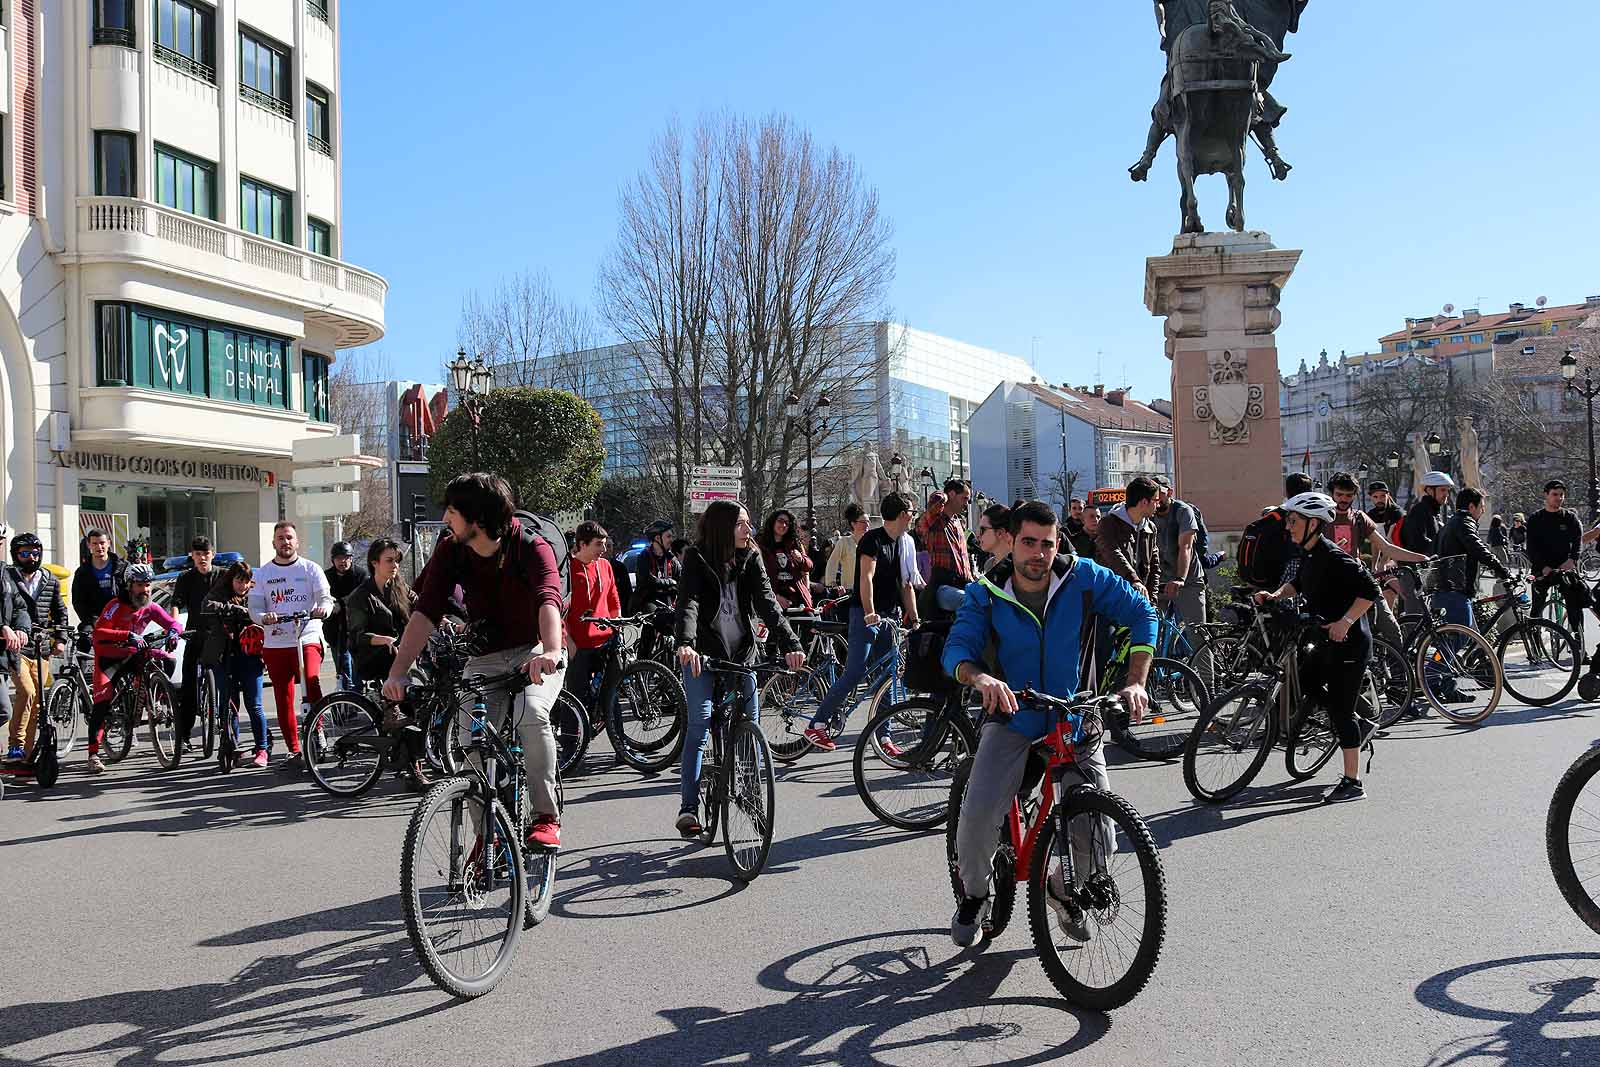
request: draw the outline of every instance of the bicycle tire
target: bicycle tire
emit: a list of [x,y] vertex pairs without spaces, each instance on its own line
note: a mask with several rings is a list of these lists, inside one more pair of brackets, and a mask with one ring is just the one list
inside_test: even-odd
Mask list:
[[1584,580],[1592,585],[1600,578],[1600,555],[1591,550],[1583,553],[1578,562],[1578,569]]
[[1217,634],[1206,639],[1197,646],[1186,662],[1200,679],[1207,692],[1214,695],[1236,687],[1244,682],[1247,672],[1244,667],[1248,637],[1242,634]]
[[[1583,754],[1566,770],[1555,789],[1547,812],[1546,827],[1547,857],[1556,883],[1562,895],[1577,916],[1595,932],[1600,934],[1600,901],[1595,897],[1600,891],[1600,872],[1593,876],[1594,886],[1587,886],[1574,861],[1572,835],[1575,810],[1579,810],[1578,799],[1590,782],[1600,774],[1600,748],[1593,748]],[[1594,867],[1594,845],[1600,842],[1600,821],[1591,809],[1584,807],[1584,818],[1590,821],[1581,825],[1581,829],[1587,836],[1581,839],[1587,863]]]
[[[998,938],[1008,926],[1014,911],[1017,890],[1014,853],[1011,843],[1007,840],[1004,824],[999,828],[993,868],[991,904],[988,920],[982,927],[982,936],[989,941]],[[965,895],[958,868],[957,838],[961,805],[974,760],[970,758],[958,765],[953,775],[946,818],[946,855],[950,881],[955,901],[958,907]]]
[[158,670],[150,670],[146,676],[147,712],[150,737],[159,766],[168,770],[178,767],[181,761],[181,753],[178,749],[174,718],[176,713],[175,692],[169,679]]
[[686,698],[678,673],[654,661],[640,659],[631,664],[623,671],[619,680],[616,711],[606,723],[611,742],[621,762],[645,774],[659,773],[676,761],[681,751],[687,722]]
[[[1029,873],[1028,912],[1033,943],[1047,977],[1058,993],[1071,1002],[1093,1010],[1107,1011],[1126,1005],[1146,987],[1155,970],[1164,943],[1168,906],[1164,869],[1152,833],[1138,812],[1120,796],[1087,786],[1069,788],[1057,810],[1041,829]],[[1078,816],[1110,819],[1126,840],[1138,865],[1138,883],[1145,905],[1137,915],[1115,879],[1104,871],[1091,878],[1081,893],[1100,898],[1099,906],[1085,907],[1084,920],[1091,930],[1090,949],[1062,952],[1067,946],[1056,931],[1048,884],[1057,843],[1069,821]],[[1102,942],[1112,944],[1113,952],[1099,950],[1099,958],[1127,957],[1135,925],[1138,937],[1127,968],[1116,980],[1100,986],[1079,979],[1069,966],[1080,958],[1092,963]],[[1094,935],[1126,916],[1132,921],[1120,937]],[[1126,854],[1115,841],[1105,863],[1110,866]]]
[[1372,644],[1372,655],[1368,669],[1374,681],[1380,698],[1377,721],[1381,730],[1391,727],[1406,713],[1416,695],[1416,682],[1412,670],[1412,663],[1400,648],[1387,640],[1374,638]]
[[762,729],[774,758],[786,764],[793,764],[813,750],[812,744],[804,735],[813,714],[828,690],[825,680],[829,675],[813,667],[797,672],[777,672],[762,684],[759,695],[758,708]]
[[60,767],[60,758],[53,737],[48,745],[43,744],[46,734],[54,728],[47,724],[40,732],[36,747],[33,769],[35,783],[39,788],[48,789],[54,786],[59,779]]
[[125,688],[114,701],[104,726],[104,740],[100,749],[103,760],[110,763],[120,762],[128,756],[131,751],[136,721],[131,699]]
[[550,719],[557,746],[558,770],[563,777],[574,777],[580,773],[584,757],[592,737],[589,726],[587,711],[580,700],[569,691],[563,690],[558,694],[550,712]]
[[47,691],[44,704],[45,712],[55,727],[56,733],[56,749],[58,757],[64,757],[69,754],[75,742],[81,714],[79,688],[75,681],[69,678],[55,680]]
[[[1578,683],[1582,666],[1578,653],[1577,641],[1570,632],[1545,620],[1531,618],[1507,628],[1497,644],[1496,653],[1501,664],[1504,689],[1514,698],[1525,705],[1546,707],[1566,697]],[[1536,692],[1526,685],[1526,677],[1519,671],[1509,671],[1504,668],[1508,649],[1519,649],[1529,666],[1542,661],[1546,672],[1560,671],[1563,660],[1569,662],[1563,683],[1554,692]]]
[[[523,853],[513,822],[497,798],[489,800],[489,813],[494,825],[488,836],[503,841],[493,862],[509,864],[503,883],[510,895],[506,909],[506,930],[491,962],[479,974],[459,975],[446,963],[428,929],[428,904],[418,878],[432,866],[434,875],[446,879],[445,893],[453,897],[466,893],[466,888],[450,885],[455,872],[438,871],[437,855],[425,856],[425,834],[434,815],[449,804],[454,831],[451,841],[473,836],[468,804],[482,805],[481,786],[475,779],[453,778],[433,786],[415,809],[405,835],[401,867],[401,885],[407,932],[429,978],[442,989],[459,999],[471,999],[489,993],[507,973],[524,924],[525,869]],[[455,858],[446,846],[446,862],[454,869]],[[467,863],[466,877],[472,877],[474,863]]]
[[1326,765],[1339,748],[1338,738],[1323,708],[1306,709],[1297,717],[1293,732],[1285,746],[1285,768],[1294,781],[1304,781],[1312,777]]
[[1119,711],[1113,721],[1113,736],[1120,747],[1137,758],[1149,761],[1169,761],[1181,756],[1193,724],[1209,702],[1209,694],[1198,673],[1183,663],[1172,659],[1158,658],[1151,661],[1146,686],[1150,705],[1141,724],[1133,724],[1127,711]]
[[[1246,683],[1216,697],[1198,719],[1185,744],[1183,762],[1184,783],[1194,797],[1206,803],[1220,803],[1234,796],[1249,785],[1259,773],[1279,735],[1277,703],[1266,684]],[[1239,755],[1247,752],[1253,754],[1241,773],[1215,784],[1201,781],[1200,764],[1203,759],[1211,766],[1211,756]],[[1226,711],[1241,702],[1247,702],[1242,715],[1236,712],[1226,720],[1219,721]],[[1237,766],[1237,760],[1232,758],[1225,766]]]
[[214,672],[210,669],[202,668],[197,687],[197,716],[202,730],[202,757],[209,760],[213,755],[216,744],[220,714],[218,706],[220,700]]
[[702,760],[700,778],[697,784],[698,812],[702,828],[699,839],[702,843],[709,844],[715,841],[720,822],[722,784],[720,744],[708,729],[709,749]]
[[312,710],[303,727],[302,744],[306,767],[314,783],[329,795],[349,799],[363,796],[379,781],[386,762],[384,749],[361,745],[362,740],[374,741],[382,737],[382,715],[370,699],[356,692],[338,691],[323,697]]
[[[852,762],[856,791],[869,811],[880,821],[904,830],[928,830],[938,827],[947,817],[949,786],[955,768],[975,752],[975,742],[965,724],[956,722],[947,700],[916,696],[909,700],[884,706],[869,722],[856,739]],[[900,750],[899,757],[885,753],[880,735],[887,733]],[[892,798],[901,795],[914,796],[914,802],[904,807]],[[887,777],[879,777],[869,765],[869,761],[888,770]],[[964,718],[964,708],[957,713]]]
[[[1503,680],[1497,653],[1476,630],[1462,624],[1446,623],[1435,627],[1432,633],[1424,634],[1418,643],[1415,664],[1422,694],[1435,711],[1451,722],[1460,725],[1474,725],[1485,720],[1497,708],[1503,688]],[[1458,678],[1468,676],[1490,696],[1484,707],[1467,710],[1445,702],[1427,682],[1427,666],[1436,654],[1445,669]],[[1465,651],[1440,647],[1446,637],[1464,643]],[[1484,678],[1483,671],[1488,671],[1492,677]],[[1464,669],[1452,671],[1452,665]]]
[[224,727],[219,737],[216,752],[219,772],[225,774],[231,773],[236,764],[237,744],[233,736],[231,727]]
[[439,721],[430,716],[428,728],[424,736],[424,757],[431,769],[440,777],[450,777],[460,774],[464,768],[463,753],[456,736],[454,715]]
[[[734,725],[727,749],[721,804],[721,819],[724,847],[736,879],[747,884],[761,873],[769,856],[775,824],[775,777],[770,749],[758,726],[749,721],[741,720]],[[748,822],[748,829],[735,830],[736,814]]]

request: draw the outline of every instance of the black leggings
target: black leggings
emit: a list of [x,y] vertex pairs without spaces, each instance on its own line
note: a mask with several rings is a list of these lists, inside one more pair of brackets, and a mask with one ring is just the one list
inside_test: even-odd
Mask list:
[[1326,638],[1301,659],[1301,686],[1303,699],[1321,704],[1326,708],[1341,749],[1355,749],[1361,744],[1356,708],[1364,684],[1366,669],[1371,657],[1371,637],[1364,617],[1356,626],[1351,628],[1345,641],[1340,644]]

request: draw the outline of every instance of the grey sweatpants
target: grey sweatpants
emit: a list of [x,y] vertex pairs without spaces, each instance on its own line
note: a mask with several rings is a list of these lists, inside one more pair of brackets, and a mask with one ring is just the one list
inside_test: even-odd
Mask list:
[[[526,763],[532,814],[559,814],[556,790],[557,752],[550,712],[563,687],[564,669],[546,677],[539,686],[528,684],[519,690],[512,708],[513,721],[523,750]],[[519,647],[491,653],[470,659],[463,670],[463,678],[503,674],[524,663],[540,650],[540,645]],[[491,721],[498,730],[506,713],[506,689],[488,690],[485,703]]]
[[[988,896],[994,856],[1006,816],[1022,782],[1031,740],[1001,722],[990,721],[983,726],[970,778],[963,798],[957,829],[958,870],[968,896]],[[1115,827],[1109,818],[1074,818],[1072,825],[1072,850],[1075,884],[1081,884],[1087,875],[1103,865],[1115,848]],[[1068,769],[1062,790],[1083,782],[1107,791],[1110,785],[1102,742],[1087,757],[1080,752],[1075,771]],[[1098,834],[1090,833],[1093,823],[1100,823]],[[1048,857],[1035,856],[1034,862],[1048,862]]]

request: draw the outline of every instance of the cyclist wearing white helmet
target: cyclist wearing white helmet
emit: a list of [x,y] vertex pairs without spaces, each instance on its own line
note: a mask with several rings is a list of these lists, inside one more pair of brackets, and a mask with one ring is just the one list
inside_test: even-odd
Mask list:
[[1432,471],[1424,475],[1418,491],[1418,496],[1406,514],[1401,530],[1402,547],[1410,551],[1432,556],[1437,554],[1438,539],[1444,525],[1442,510],[1455,488],[1453,480],[1446,472]]
[[1324,804],[1366,798],[1359,774],[1359,755],[1377,729],[1376,722],[1358,714],[1356,708],[1371,653],[1371,633],[1365,616],[1380,594],[1376,579],[1355,559],[1341,550],[1324,535],[1337,514],[1334,500],[1324,493],[1310,492],[1295,495],[1281,506],[1291,541],[1302,549],[1297,570],[1276,592],[1257,594],[1257,602],[1302,595],[1306,612],[1331,621],[1323,625],[1328,638],[1302,659],[1302,688],[1305,698],[1325,705],[1343,754],[1343,777],[1323,797]]

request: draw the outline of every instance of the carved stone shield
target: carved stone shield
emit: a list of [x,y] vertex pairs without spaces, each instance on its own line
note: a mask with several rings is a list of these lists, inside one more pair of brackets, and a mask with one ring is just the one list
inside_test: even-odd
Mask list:
[[1236,429],[1245,419],[1249,403],[1249,389],[1246,382],[1229,382],[1227,383],[1213,383],[1209,391],[1213,417],[1220,426],[1226,429]]

